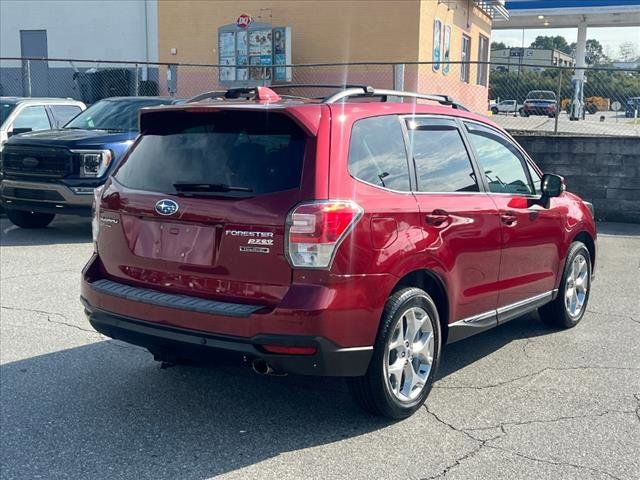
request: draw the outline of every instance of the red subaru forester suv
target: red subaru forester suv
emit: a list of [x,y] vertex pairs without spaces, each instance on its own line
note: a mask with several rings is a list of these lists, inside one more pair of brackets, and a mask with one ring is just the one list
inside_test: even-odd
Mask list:
[[470,113],[447,97],[351,86],[320,100],[275,94],[274,90],[260,87],[202,96],[192,103],[142,110],[140,118],[141,135],[96,198],[94,225],[95,251],[83,272],[81,299],[92,326],[105,335],[147,348],[160,361],[202,360],[219,354],[252,364],[259,373],[284,372],[348,377],[356,399],[366,410],[393,418],[407,418],[423,404],[435,377],[443,345],[486,330],[538,308],[545,322],[565,328],[576,326],[587,308],[595,256],[596,234],[592,206],[565,190],[562,177],[541,172],[511,136],[484,117]]

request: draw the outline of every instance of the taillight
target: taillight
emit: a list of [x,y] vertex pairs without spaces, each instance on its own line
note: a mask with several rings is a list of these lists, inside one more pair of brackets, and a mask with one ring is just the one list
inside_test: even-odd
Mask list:
[[286,253],[290,263],[294,267],[317,268],[326,268],[330,266],[337,249],[344,238],[362,215],[363,209],[353,201],[328,200],[300,204],[290,213],[287,219],[286,232],[287,240]]

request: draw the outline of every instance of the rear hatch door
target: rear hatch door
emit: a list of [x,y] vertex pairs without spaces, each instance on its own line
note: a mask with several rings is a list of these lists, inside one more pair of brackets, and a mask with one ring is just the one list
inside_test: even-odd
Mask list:
[[303,165],[314,140],[283,110],[214,110],[210,108],[186,109],[145,113],[151,117],[143,122],[144,132],[103,193],[99,215],[101,225],[98,248],[105,272],[109,277],[137,286],[207,298],[269,306],[279,303],[291,284],[292,270],[284,254],[284,231],[287,214],[301,198],[300,188]]

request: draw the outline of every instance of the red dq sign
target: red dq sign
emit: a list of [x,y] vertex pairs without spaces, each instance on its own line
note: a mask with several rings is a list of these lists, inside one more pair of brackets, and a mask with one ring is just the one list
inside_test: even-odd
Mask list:
[[249,26],[252,21],[252,17],[250,15],[242,13],[237,19],[236,23],[238,27],[245,28]]

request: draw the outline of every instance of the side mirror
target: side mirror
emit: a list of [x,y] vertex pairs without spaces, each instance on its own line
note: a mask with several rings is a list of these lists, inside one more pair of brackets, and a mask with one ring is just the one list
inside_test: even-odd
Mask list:
[[26,128],[13,128],[11,131],[7,132],[7,138],[11,137],[12,136],[24,133],[32,132],[32,128],[24,127]]
[[544,174],[541,183],[541,187],[542,197],[551,198],[560,196],[562,192],[566,189],[565,185],[564,178],[558,175],[552,174]]

